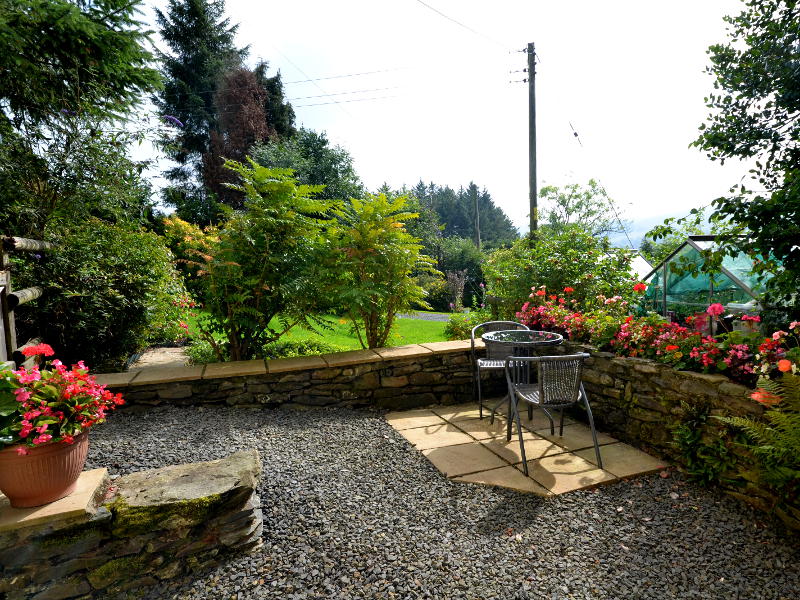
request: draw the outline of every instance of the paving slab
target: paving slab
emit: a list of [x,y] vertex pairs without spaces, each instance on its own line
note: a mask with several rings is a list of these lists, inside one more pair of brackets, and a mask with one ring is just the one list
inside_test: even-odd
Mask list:
[[421,344],[421,346],[430,350],[435,353],[441,354],[455,352],[462,352],[471,348],[469,340],[458,340],[454,341],[433,342]]
[[378,354],[383,360],[388,360],[404,358],[410,358],[432,354],[432,350],[416,344],[411,345],[374,349],[374,352]]
[[454,477],[454,481],[473,483],[502,487],[522,492],[531,493],[541,496],[550,496],[551,492],[512,466],[506,466],[495,469],[475,473],[462,476]]
[[0,532],[21,529],[42,524],[56,525],[86,519],[96,512],[97,501],[103,497],[108,481],[107,469],[100,468],[82,472],[77,480],[75,490],[66,497],[42,506],[29,508],[12,508],[8,499],[0,493]]
[[[506,441],[505,438],[485,441],[481,442],[485,447],[511,464],[521,464],[523,459],[520,448],[518,437],[514,436],[511,441]],[[564,448],[557,445],[551,441],[538,437],[533,439],[523,439],[523,443],[525,448],[526,457],[529,461],[538,459],[543,457],[568,452]]]
[[[559,431],[556,427],[555,434],[551,436],[549,427],[535,430],[535,434],[555,442],[571,451],[575,451],[587,448],[593,448],[593,441],[591,433],[591,429],[587,426],[579,423],[575,423],[570,425],[565,425],[563,432],[563,436],[559,436]],[[609,444],[619,442],[614,438],[601,432],[597,432],[597,439],[599,445]]]
[[[651,456],[644,452],[623,443],[618,443],[601,446],[600,451],[604,469],[618,477],[629,477],[647,474],[662,470],[670,466],[667,462]],[[577,455],[593,464],[597,464],[594,447],[574,452]]]
[[329,367],[338,367],[369,363],[380,362],[382,359],[378,354],[371,350],[357,350],[353,351],[346,351],[334,353],[323,354],[321,357]]
[[473,443],[466,444],[454,445],[424,450],[422,452],[434,465],[437,469],[447,476],[452,477],[502,467],[508,464],[479,444]]
[[151,384],[197,380],[201,378],[206,365],[197,365],[197,366],[155,367],[147,367],[138,372],[134,379],[130,381],[129,386],[138,386]]
[[323,369],[329,366],[320,356],[306,356],[304,357],[294,357],[290,358],[274,359],[266,361],[268,373],[273,374],[310,369]]
[[435,448],[459,444],[466,444],[475,441],[471,437],[461,431],[451,424],[442,421],[440,425],[429,425],[429,426],[400,430],[399,433],[420,450]]
[[[468,404],[451,406],[433,407],[431,410],[448,421],[454,421],[468,419],[475,419],[480,417],[479,409],[476,403],[470,403]],[[489,412],[485,408],[484,413],[484,418],[488,419]]]
[[[572,491],[591,488],[600,484],[618,480],[614,475],[599,468],[590,462],[572,453],[563,453],[552,456],[547,456],[540,459],[528,461],[529,476],[554,494],[560,494]],[[521,464],[518,468],[522,468]]]
[[138,371],[130,372],[99,374],[96,377],[97,383],[103,385],[116,388],[123,387],[127,387],[128,385],[139,373]]
[[[498,438],[505,440],[506,432],[506,421],[495,418],[493,425],[489,422],[489,418],[485,416],[483,419],[475,418],[469,418],[452,421],[455,426],[477,440],[488,440]],[[540,437],[528,430],[523,430],[523,439],[537,439]],[[514,440],[517,440],[516,427],[512,430]]]
[[385,417],[386,421],[396,430],[401,430],[427,426],[444,425],[445,421],[440,417],[431,411],[422,409],[424,410],[414,410],[388,413]]

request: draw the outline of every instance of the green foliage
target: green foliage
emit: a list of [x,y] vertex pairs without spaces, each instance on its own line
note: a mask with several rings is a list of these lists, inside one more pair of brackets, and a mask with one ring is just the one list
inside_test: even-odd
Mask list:
[[290,168],[294,170],[294,175],[301,184],[325,186],[316,196],[322,199],[346,200],[363,196],[364,188],[353,166],[353,159],[345,149],[339,146],[331,145],[324,133],[320,133],[301,127],[294,137],[257,145],[251,150],[251,154],[256,162],[266,167],[281,168]]
[[539,193],[541,201],[541,235],[561,234],[577,225],[594,237],[605,236],[625,232],[625,227],[617,216],[620,211],[616,202],[608,196],[604,188],[593,179],[590,179],[587,186],[583,187],[578,184],[570,184],[559,188],[555,186],[544,186]]
[[734,255],[741,250],[759,259],[758,269],[776,274],[767,282],[768,302],[798,305],[796,280],[800,277],[800,251],[796,243],[800,236],[800,95],[800,7],[795,0],[748,0],[742,13],[725,19],[729,26],[727,43],[714,45],[709,50],[711,64],[707,70],[714,78],[714,90],[705,100],[711,112],[694,145],[706,151],[710,160],[747,159],[756,166],[750,171],[751,184],[738,186],[730,190],[730,196],[714,199],[711,219],[729,223],[720,248],[708,256],[713,270],[725,254]]
[[[270,169],[251,162],[247,165],[229,160],[228,167],[238,174],[241,183],[235,187],[246,196],[245,211],[233,214],[220,228],[217,239],[213,240],[207,254],[197,255],[204,285],[203,299],[206,312],[199,322],[203,338],[214,347],[219,359],[243,360],[259,355],[266,344],[275,341],[297,324],[309,326],[319,320],[313,315],[323,301],[317,283],[321,278],[320,255],[328,243],[322,235],[323,229],[333,224],[328,216],[334,207],[332,202],[312,197],[319,188],[297,184],[287,169]],[[275,328],[271,322],[274,317],[280,317],[280,326]]]
[[384,194],[369,195],[364,199],[352,199],[339,213],[339,223],[329,232],[335,248],[329,270],[329,294],[336,298],[342,312],[351,322],[362,346],[372,348],[385,346],[393,327],[397,313],[408,310],[415,306],[427,307],[425,292],[411,277],[412,273],[432,269],[430,259],[421,254],[419,241],[406,231],[404,223],[418,215],[404,211],[407,199],[401,196],[390,200]]
[[741,430],[752,444],[746,444],[759,461],[763,481],[777,490],[785,497],[796,498],[800,495],[800,376],[787,371],[779,380],[761,379],[759,383],[761,391],[753,396],[760,397],[763,404],[772,407],[764,413],[764,421],[741,417],[719,417],[720,420]]
[[633,275],[629,269],[633,254],[629,251],[612,247],[606,238],[598,238],[576,226],[571,226],[561,234],[542,236],[533,244],[526,240],[518,240],[510,248],[497,250],[489,256],[483,268],[486,277],[489,295],[501,298],[501,316],[511,318],[528,299],[532,289],[545,286],[549,293],[560,294],[565,287],[573,287],[575,291],[572,297],[581,304],[601,294],[610,297],[618,293],[629,295]]
[[0,88],[0,134],[6,135],[8,125],[29,136],[33,130],[57,117],[60,111],[88,112],[101,119],[125,113],[130,107],[138,105],[159,80],[157,72],[149,67],[153,55],[144,48],[149,37],[135,17],[141,2],[126,0],[96,0],[92,2],[73,0],[0,0],[0,71],[3,75],[3,84]]
[[684,419],[673,428],[673,442],[679,451],[684,463],[688,476],[693,480],[706,485],[720,480],[736,466],[736,459],[729,446],[730,442],[727,438],[725,430],[709,428],[710,408],[705,405],[691,406],[682,401],[682,405],[685,415]]
[[699,235],[705,233],[701,226],[705,216],[704,210],[700,209],[694,214],[692,219],[688,219],[667,229],[662,226],[656,226],[646,233],[640,245],[640,252],[653,266],[657,266],[673,252],[691,235]]
[[135,229],[110,224],[94,219],[85,223],[61,230],[50,238],[58,246],[39,263],[31,264],[17,271],[17,285],[40,285],[46,289],[44,295],[34,303],[20,307],[19,315],[23,327],[39,333],[44,341],[51,345],[66,365],[82,360],[94,370],[119,371],[130,355],[143,349],[149,343],[179,336],[179,310],[173,303],[185,290],[172,265],[172,257],[158,236]]
[[489,310],[485,309],[475,310],[465,313],[455,313],[450,316],[445,330],[445,334],[448,340],[458,340],[469,339],[471,335],[471,330],[476,326],[481,323],[494,320]]
[[16,133],[3,136],[0,145],[0,199],[0,217],[8,234],[39,238],[50,228],[68,225],[78,220],[97,217],[110,222],[141,222],[151,212],[150,187],[140,176],[143,165],[126,157],[126,150],[136,137],[127,131],[112,131],[96,118],[61,114],[50,121],[47,132],[40,132],[30,136]]
[[507,216],[494,202],[486,189],[480,190],[473,181],[465,188],[460,188],[457,192],[448,186],[441,187],[433,183],[426,185],[421,181],[409,192],[421,201],[423,206],[432,210],[438,215],[438,221],[444,225],[444,237],[458,236],[477,241],[476,230],[475,208],[477,203],[482,246],[494,248],[510,243],[519,237],[516,228]]
[[264,349],[264,357],[268,359],[275,359],[308,356],[347,351],[349,349],[342,346],[329,343],[321,339],[308,338],[295,340],[283,339],[266,345]]

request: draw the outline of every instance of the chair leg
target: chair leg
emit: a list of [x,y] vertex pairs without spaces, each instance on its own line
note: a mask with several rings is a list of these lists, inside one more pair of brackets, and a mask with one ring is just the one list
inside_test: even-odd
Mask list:
[[586,409],[590,425],[595,449],[597,461],[598,466],[602,469],[603,465],[597,440],[595,425],[594,424],[592,412],[588,400],[588,398],[583,390],[581,389],[583,399],[584,403]]
[[520,448],[522,458],[523,470],[526,476],[528,476],[528,468],[527,461],[524,444],[523,435],[523,431],[521,426],[521,422],[518,407],[518,405],[515,398],[513,401],[514,407],[514,413],[516,422]]
[[559,431],[559,436],[563,438],[564,417],[564,410],[563,408],[559,410],[560,414]]
[[527,410],[529,423],[531,420],[532,422],[533,416],[533,406],[530,404],[528,404]]
[[483,409],[481,389],[480,370],[476,365],[475,369],[474,384],[475,392],[479,405],[479,415],[482,420],[483,416]]

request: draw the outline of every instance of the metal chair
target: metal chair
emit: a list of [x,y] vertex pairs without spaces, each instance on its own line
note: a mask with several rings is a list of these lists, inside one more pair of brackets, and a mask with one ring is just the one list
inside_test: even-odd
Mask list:
[[480,376],[481,370],[492,370],[496,371],[504,369],[506,357],[499,354],[500,350],[487,345],[485,358],[478,358],[476,353],[475,346],[476,334],[496,331],[511,330],[528,330],[529,328],[523,324],[511,321],[491,321],[479,324],[471,330],[471,352],[474,390],[474,394],[477,398],[479,403],[479,415],[482,420],[483,416],[483,409]]
[[[559,436],[563,436],[563,409],[582,401],[586,409],[593,439],[598,466],[603,468],[593,417],[586,392],[581,381],[583,362],[590,354],[584,353],[574,355],[529,357],[507,357],[504,365],[508,388],[518,433],[524,472],[528,475],[528,470],[518,406],[520,400],[530,407],[537,407],[542,409],[550,421],[551,435],[554,435],[554,422],[549,410],[558,410],[560,414],[559,423]],[[537,365],[538,373],[536,383],[528,383],[531,379],[529,375],[533,364]]]

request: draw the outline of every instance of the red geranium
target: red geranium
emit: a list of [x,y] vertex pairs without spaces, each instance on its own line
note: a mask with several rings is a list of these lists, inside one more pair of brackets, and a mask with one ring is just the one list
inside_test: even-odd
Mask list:
[[647,285],[643,283],[638,283],[633,286],[633,291],[639,293],[644,293],[647,289]]
[[37,345],[25,347],[21,348],[21,352],[24,356],[28,357],[37,355],[52,356],[54,355],[54,351],[50,345],[43,343]]

